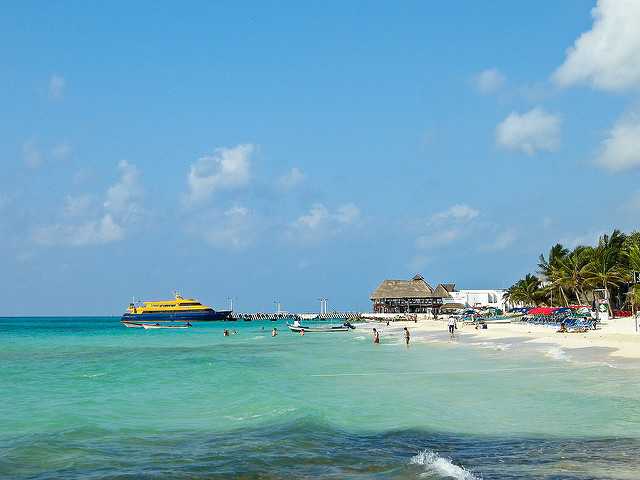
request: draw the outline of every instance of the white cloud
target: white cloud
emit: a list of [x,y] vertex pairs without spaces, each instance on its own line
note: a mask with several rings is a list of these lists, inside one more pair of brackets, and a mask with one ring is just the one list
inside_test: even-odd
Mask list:
[[33,169],[41,166],[47,162],[51,162],[51,160],[58,162],[65,162],[72,152],[72,147],[70,142],[65,140],[55,146],[49,151],[45,149],[43,154],[40,150],[38,144],[38,136],[34,136],[22,143],[22,152],[23,160],[26,166]]
[[122,224],[133,221],[142,210],[142,206],[134,200],[144,192],[138,182],[139,170],[124,160],[119,163],[118,167],[122,174],[120,181],[106,190],[103,203],[99,195],[86,193],[78,196],[67,196],[58,211],[59,222],[37,228],[31,238],[34,243],[46,246],[64,245],[75,246],[97,245],[122,240],[125,236],[125,230]]
[[285,238],[298,242],[303,241],[306,243],[316,243],[327,237],[334,237],[351,230],[360,224],[361,217],[361,213],[358,207],[354,204],[348,204],[342,205],[337,208],[336,213],[331,213],[322,203],[315,203],[307,215],[303,215],[289,225],[289,229],[285,234]]
[[96,202],[98,198],[97,195],[85,194],[75,197],[67,196],[61,211],[61,215],[64,217],[77,217],[85,215]]
[[224,215],[240,215],[245,216],[249,214],[249,212],[248,208],[237,204],[236,204],[224,213],[226,214]]
[[52,226],[41,227],[32,237],[33,241],[37,244],[45,246],[66,245],[71,246],[79,246],[98,245],[120,240],[124,238],[124,232],[123,228],[115,223],[110,215],[106,214],[100,221],[91,221],[78,225],[68,225],[60,224]]
[[445,211],[435,214],[434,218],[443,218],[470,219],[474,218],[479,215],[479,211],[475,210],[471,208],[466,204],[457,204]]
[[431,221],[425,224],[429,233],[417,237],[415,241],[415,247],[422,249],[430,249],[439,247],[449,245],[468,235],[471,230],[469,225],[473,219],[479,216],[480,212],[472,208],[466,204],[456,204],[446,210],[434,214]]
[[217,189],[228,189],[239,188],[247,185],[250,179],[251,155],[254,150],[254,146],[250,144],[244,144],[231,149],[221,148],[215,150],[216,156],[201,158],[191,165],[187,180],[189,192],[182,197],[183,205],[189,206],[207,201]]
[[515,230],[512,230],[501,233],[495,241],[489,244],[479,247],[477,251],[491,252],[503,250],[513,244],[517,237]]
[[142,206],[134,201],[141,196],[143,192],[142,186],[138,183],[139,171],[135,166],[130,164],[125,160],[121,160],[118,165],[118,169],[122,172],[121,180],[106,190],[104,207],[112,214],[126,221],[135,221],[136,217],[142,212]]
[[453,229],[443,230],[432,234],[419,237],[416,241],[417,248],[428,249],[448,245],[456,241],[466,234],[460,229]]
[[206,229],[203,233],[203,237],[207,243],[219,249],[226,250],[240,250],[245,249],[253,245],[260,229],[259,221],[254,212],[239,204],[236,204],[221,215],[214,213],[210,213],[210,217],[202,222],[214,226]]
[[305,227],[303,228],[313,229],[317,227],[324,221],[330,218],[330,214],[324,205],[316,202],[310,211],[308,215],[300,216],[294,225],[300,228]]
[[526,84],[518,87],[516,91],[519,96],[527,102],[531,104],[539,103],[553,96],[554,92],[546,82],[537,81],[531,84]]
[[432,260],[430,257],[423,255],[418,255],[411,261],[410,265],[411,271],[421,271],[425,269],[426,267]]
[[54,73],[46,89],[46,96],[48,100],[53,101],[62,99],[64,96],[63,90],[66,84],[66,80],[61,76]]
[[618,172],[640,167],[640,116],[637,112],[633,112],[620,119],[610,132],[609,137],[603,141],[602,145],[596,152],[595,165],[603,167],[613,172]]
[[72,147],[69,141],[65,140],[51,149],[51,155],[55,161],[64,161],[69,157],[72,152]]
[[249,236],[246,235],[246,228],[238,225],[229,225],[225,226],[219,226],[213,229],[208,230],[204,232],[203,237],[207,243],[217,248],[225,250],[240,250],[249,247],[252,243]]
[[344,224],[348,224],[353,223],[359,219],[361,214],[359,208],[354,204],[346,204],[338,207],[337,212],[334,217],[338,222]]
[[281,193],[286,193],[294,190],[298,188],[307,180],[307,176],[303,173],[296,167],[293,167],[290,171],[283,174],[276,180],[275,185],[276,190]]
[[488,69],[474,76],[477,91],[483,94],[490,94],[497,93],[505,87],[506,83],[506,79],[502,73],[496,68],[490,70]]
[[593,88],[614,91],[637,90],[640,85],[640,3],[636,0],[599,0],[591,12],[594,22],[591,30],[583,33],[567,51],[566,61],[552,74],[552,80],[561,85],[584,84]]
[[73,176],[71,182],[75,185],[79,185],[84,184],[93,180],[97,176],[93,168],[87,167],[83,167],[76,172]]
[[562,238],[559,243],[565,246],[569,249],[573,249],[578,246],[583,245],[597,245],[601,236],[606,233],[603,231],[593,231],[593,230],[585,234],[574,237],[569,238],[569,237]]
[[522,115],[514,111],[500,124],[496,128],[495,133],[498,146],[511,150],[518,150],[532,156],[537,150],[546,150],[553,151],[559,148],[561,144],[560,138],[561,130],[560,125],[562,118],[560,114],[549,114],[543,111],[539,106]]
[[37,144],[38,140],[35,136],[23,142],[22,147],[23,160],[26,165],[30,168],[35,168],[39,167],[42,163],[42,157],[38,149]]

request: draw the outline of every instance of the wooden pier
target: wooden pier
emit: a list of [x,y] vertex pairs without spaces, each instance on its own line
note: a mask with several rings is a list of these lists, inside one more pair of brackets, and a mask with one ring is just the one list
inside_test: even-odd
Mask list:
[[337,319],[346,319],[353,320],[360,316],[361,312],[335,312],[319,314],[295,314],[287,312],[265,313],[255,313],[249,314],[232,312],[230,321],[268,321],[291,320],[317,320],[321,321]]

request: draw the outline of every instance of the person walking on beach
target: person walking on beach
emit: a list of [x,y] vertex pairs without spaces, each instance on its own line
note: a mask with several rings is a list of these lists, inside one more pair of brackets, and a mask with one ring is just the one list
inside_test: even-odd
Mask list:
[[373,327],[374,343],[375,344],[379,344],[379,335],[376,329],[374,328]]
[[456,324],[456,320],[454,316],[450,316],[449,318],[448,327],[451,338],[454,338],[454,331],[457,327]]
[[404,327],[405,343],[406,346],[410,345],[409,344],[410,338],[410,334],[407,328],[408,327]]

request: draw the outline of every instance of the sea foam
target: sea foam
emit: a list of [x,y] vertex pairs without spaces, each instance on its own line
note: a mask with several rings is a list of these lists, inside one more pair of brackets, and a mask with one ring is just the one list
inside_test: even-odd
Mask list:
[[459,480],[483,480],[479,477],[476,477],[470,472],[462,467],[455,465],[450,459],[444,458],[433,452],[425,450],[411,458],[410,464],[424,465],[427,468],[425,474],[434,473],[440,475],[444,475]]
[[559,347],[554,346],[542,349],[545,355],[557,360],[572,361],[563,349]]

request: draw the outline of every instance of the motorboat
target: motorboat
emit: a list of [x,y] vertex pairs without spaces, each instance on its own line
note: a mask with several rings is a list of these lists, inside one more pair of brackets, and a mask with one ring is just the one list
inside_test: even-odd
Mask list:
[[339,332],[348,331],[355,328],[354,326],[350,324],[347,319],[343,324],[311,325],[302,325],[297,319],[292,323],[286,322],[289,329],[293,332],[298,333],[302,331],[306,333],[309,332]]
[[145,329],[159,329],[166,328],[183,329],[188,328],[194,326],[189,323],[188,323],[181,325],[170,325],[157,323],[155,324],[151,324],[143,323],[142,326]]
[[[203,305],[198,301],[191,299],[186,299],[176,292],[174,292],[174,300],[145,302],[139,303],[131,302],[121,320],[127,327],[136,327],[135,323],[146,322],[180,322],[203,321],[222,321],[231,319],[231,310],[225,310],[217,311],[209,307]],[[125,324],[125,322],[133,323],[134,325]]]

